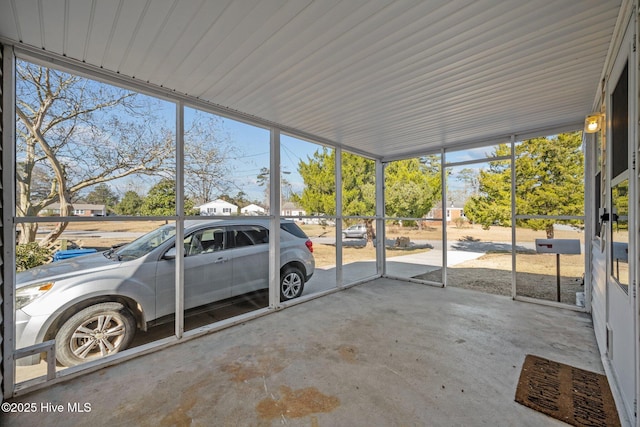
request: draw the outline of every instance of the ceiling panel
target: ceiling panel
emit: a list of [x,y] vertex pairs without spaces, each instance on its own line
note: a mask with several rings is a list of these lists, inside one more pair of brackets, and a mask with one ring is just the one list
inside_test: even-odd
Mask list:
[[146,3],[137,20],[136,26],[129,42],[124,44],[126,49],[125,53],[118,58],[120,62],[118,66],[119,71],[126,75],[135,77],[137,69],[145,55],[141,55],[140,53],[152,48],[155,44],[156,37],[166,30],[169,17],[177,5],[177,1],[173,0],[153,0]]
[[[60,23],[63,29],[67,28],[66,12],[66,3],[64,8],[50,2],[39,2],[38,7],[41,16],[40,23],[42,30],[44,45],[44,49],[55,52],[65,52],[65,38],[66,31],[60,31]],[[50,17],[50,19],[42,19],[42,17]]]
[[90,22],[89,34],[86,48],[82,51],[71,51],[67,52],[68,57],[84,61],[89,64],[103,67],[106,54],[110,45],[120,12],[119,2],[106,1],[100,1],[96,2],[92,2],[92,8],[93,14],[82,17],[74,17],[85,22]]
[[145,76],[145,80],[151,78],[154,70],[159,70],[160,66],[167,57],[171,56],[171,52],[187,29],[192,28],[194,19],[201,11],[202,6],[206,0],[202,0],[200,4],[191,2],[191,7],[182,7],[180,0],[173,0],[164,18],[160,12],[156,12],[155,20],[157,27],[146,45],[142,44],[143,48],[136,49],[137,56],[130,56],[132,62],[127,65],[127,69],[131,70],[129,75],[134,77]]
[[[162,59],[158,67],[151,71],[148,76],[144,76],[145,79],[160,85],[166,85],[169,79],[173,80],[172,86],[166,86],[186,93],[183,89],[187,87],[189,79],[189,70],[197,64],[200,60],[217,42],[227,29],[234,25],[231,19],[225,20],[220,19],[221,14],[229,7],[235,9],[232,0],[211,2],[206,0],[202,3],[185,0],[180,5],[183,11],[194,11],[190,20],[184,24],[178,37],[164,52],[160,51],[158,56]],[[169,25],[173,26],[178,24],[172,21]],[[178,73],[182,68],[182,74]]]
[[115,20],[108,35],[108,41],[101,65],[108,70],[117,70],[122,73],[121,66],[128,56],[144,19],[149,6],[149,0],[144,1],[123,1],[119,2]]
[[230,0],[218,1],[196,0],[0,0],[0,38],[74,59],[277,124],[381,158],[394,158],[464,143],[497,140],[514,134],[578,124],[590,112],[620,9],[620,0],[471,0],[467,1],[377,0]]
[[68,2],[66,12],[68,14],[66,30],[64,35],[65,51],[62,53],[66,55],[70,52],[85,52],[87,46],[88,36],[94,17],[92,13],[93,3],[85,0],[72,0]]

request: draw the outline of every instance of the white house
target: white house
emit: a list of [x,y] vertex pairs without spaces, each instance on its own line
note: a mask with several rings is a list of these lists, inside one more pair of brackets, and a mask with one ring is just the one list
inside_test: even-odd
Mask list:
[[216,199],[215,201],[209,202],[202,205],[196,207],[196,209],[199,209],[201,216],[225,216],[236,215],[238,212],[238,206],[228,202],[221,199]]
[[241,208],[241,214],[244,215],[254,216],[257,215],[263,215],[267,214],[265,208],[255,204],[251,204],[243,208]]
[[290,217],[293,216],[305,216],[306,212],[301,208],[291,202],[287,202],[282,205],[282,210],[281,215]]

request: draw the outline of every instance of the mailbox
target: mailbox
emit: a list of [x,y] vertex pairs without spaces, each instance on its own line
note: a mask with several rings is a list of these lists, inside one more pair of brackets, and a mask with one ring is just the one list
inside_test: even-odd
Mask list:
[[535,239],[536,253],[541,253],[556,254],[556,276],[557,298],[557,302],[561,302],[560,291],[561,293],[560,259],[560,254],[576,255],[581,253],[580,239]]
[[581,254],[580,239],[536,239],[535,241],[537,253],[564,254]]
[[613,259],[622,262],[628,262],[628,243],[620,242],[613,242]]

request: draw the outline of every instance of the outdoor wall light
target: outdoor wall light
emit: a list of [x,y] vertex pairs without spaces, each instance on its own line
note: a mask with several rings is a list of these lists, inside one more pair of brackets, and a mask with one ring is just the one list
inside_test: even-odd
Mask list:
[[602,114],[596,113],[590,115],[586,117],[585,121],[584,130],[585,133],[595,133],[600,130],[601,124]]

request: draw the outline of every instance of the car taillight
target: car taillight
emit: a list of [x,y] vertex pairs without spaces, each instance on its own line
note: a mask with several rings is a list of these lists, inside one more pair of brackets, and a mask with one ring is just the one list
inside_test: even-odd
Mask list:
[[307,240],[305,243],[306,246],[311,253],[313,253],[313,244],[311,240]]

